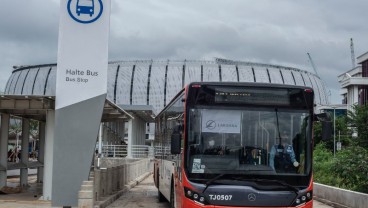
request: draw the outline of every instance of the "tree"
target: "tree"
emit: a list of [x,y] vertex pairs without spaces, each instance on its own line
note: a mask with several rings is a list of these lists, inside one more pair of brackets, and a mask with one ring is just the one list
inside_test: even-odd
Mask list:
[[[21,144],[21,141],[18,141],[19,137],[22,133],[22,119],[17,118],[13,118],[10,123],[10,127],[9,129],[10,133],[14,134],[17,139],[17,143],[14,145],[18,145],[18,147],[20,142]],[[35,120],[30,120],[30,129],[29,133],[31,137],[35,140],[38,140],[39,138],[39,122]]]
[[336,176],[342,180],[340,182],[338,187],[347,188],[351,190],[368,193],[368,182],[367,178],[368,174],[368,151],[360,146],[351,146],[346,149],[342,151],[337,153],[335,160],[333,161],[334,165],[333,171]]
[[39,122],[35,120],[30,120],[30,132],[29,132],[32,137],[33,138],[37,140],[39,136]]
[[16,138],[17,137],[18,137],[22,131],[22,124],[20,119],[12,119],[10,123],[10,125],[9,129],[10,133],[14,134]]
[[319,122],[314,122],[313,127],[314,144],[314,146],[315,146],[320,143],[322,142],[322,122],[321,122],[317,121]]
[[[335,121],[336,133],[336,142],[338,141],[339,137],[339,131],[341,135],[341,141],[343,146],[348,146],[351,142],[351,130],[349,130],[346,116],[338,116]],[[333,140],[333,128],[331,137],[327,140],[322,141],[324,140],[322,139],[322,135],[323,127],[322,122],[319,121],[314,123],[314,142],[315,146],[323,141],[324,142],[326,147],[330,150],[333,151],[334,147]],[[330,117],[333,119],[333,116]]]
[[[346,147],[350,145],[351,143],[351,137],[352,133],[351,129],[348,128],[348,120],[347,116],[340,116],[336,117],[336,142],[340,140],[340,141],[342,144],[342,146]],[[339,134],[341,135],[339,139]]]
[[349,111],[348,114],[348,120],[351,127],[357,131],[358,135],[356,139],[357,145],[365,148],[368,149],[368,105],[361,105],[363,106],[354,105],[353,107],[353,111]]

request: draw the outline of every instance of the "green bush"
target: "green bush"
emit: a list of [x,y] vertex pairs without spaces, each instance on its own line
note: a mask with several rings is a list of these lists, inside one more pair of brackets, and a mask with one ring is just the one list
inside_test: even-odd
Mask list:
[[360,192],[368,193],[368,151],[362,147],[356,146],[352,146],[337,152],[336,157],[333,157],[333,153],[322,143],[317,144],[314,150],[314,181],[320,183],[333,186]]
[[314,160],[313,164],[314,172],[314,181],[320,183],[328,185],[335,186],[342,180],[338,178],[333,174],[334,165],[333,156],[332,152],[328,149],[327,149],[325,144],[324,143],[320,143],[318,144],[317,144],[314,150]]
[[334,161],[334,174],[343,180],[339,183],[339,187],[346,188],[356,191],[368,193],[368,152],[366,149],[359,146],[352,146],[338,152]]

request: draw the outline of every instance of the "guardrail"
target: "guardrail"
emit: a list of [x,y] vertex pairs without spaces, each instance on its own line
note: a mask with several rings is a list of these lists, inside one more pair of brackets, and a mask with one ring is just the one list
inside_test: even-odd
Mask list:
[[[157,157],[170,154],[170,147],[164,146],[154,146],[154,147],[146,145],[132,145],[131,150],[131,154],[132,158],[150,158]],[[102,156],[105,157],[119,158],[128,156],[128,145],[103,145],[102,148]]]
[[149,146],[145,145],[132,145],[131,150],[132,148],[132,158],[148,158]]
[[103,145],[102,148],[102,156],[105,157],[126,157],[128,153],[128,145]]
[[155,146],[154,149],[154,153],[155,157],[161,157],[159,156],[169,155],[171,154],[170,150],[171,148],[167,146]]

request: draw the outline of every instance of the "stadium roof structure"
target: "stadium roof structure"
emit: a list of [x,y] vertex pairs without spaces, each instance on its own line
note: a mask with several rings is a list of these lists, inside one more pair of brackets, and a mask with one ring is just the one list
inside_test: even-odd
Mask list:
[[[217,59],[213,61],[187,60],[178,61],[170,60],[161,61],[159,60],[144,60],[122,61],[109,62],[108,70],[107,99],[116,105],[121,107],[126,110],[132,109],[135,111],[144,111],[149,113],[141,115],[151,117],[152,114],[156,114],[167,105],[174,96],[187,84],[191,82],[247,82],[270,83],[312,87],[315,92],[315,104],[322,105],[328,104],[327,95],[323,81],[315,74],[297,68],[266,64],[238,61],[223,59]],[[10,95],[39,96],[55,96],[56,76],[57,64],[40,65],[15,67],[6,85],[4,95]]]

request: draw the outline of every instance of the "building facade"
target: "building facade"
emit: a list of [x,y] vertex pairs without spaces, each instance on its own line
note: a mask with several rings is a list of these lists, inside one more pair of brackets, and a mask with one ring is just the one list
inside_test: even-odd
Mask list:
[[338,80],[341,86],[341,90],[340,93],[343,97],[342,104],[346,104],[350,110],[352,105],[364,105],[368,104],[368,51],[357,58],[359,65],[352,69],[338,76]]

